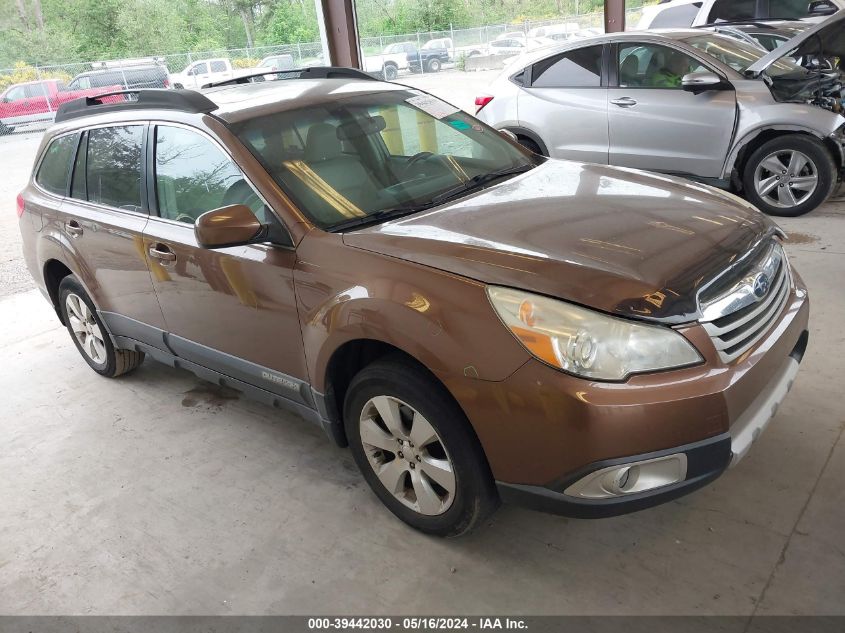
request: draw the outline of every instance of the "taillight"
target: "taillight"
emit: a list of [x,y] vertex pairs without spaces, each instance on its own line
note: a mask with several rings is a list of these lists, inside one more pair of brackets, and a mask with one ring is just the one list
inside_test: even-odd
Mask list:
[[475,98],[476,114],[488,104],[492,101],[494,97],[490,95],[483,95]]
[[22,194],[18,194],[16,200],[17,207],[16,210],[18,219],[22,217],[25,211],[25,203]]
[[168,78],[164,78],[163,82],[163,86],[164,88],[168,88],[170,87],[170,83]]

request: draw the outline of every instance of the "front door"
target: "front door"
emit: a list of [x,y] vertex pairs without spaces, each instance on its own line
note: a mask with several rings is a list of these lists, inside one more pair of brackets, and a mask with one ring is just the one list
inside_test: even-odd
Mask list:
[[686,73],[711,70],[692,57],[676,49],[656,44],[627,42],[618,44],[618,87],[611,87],[608,93],[608,123],[610,146],[609,159],[611,164],[648,170],[719,178],[731,140],[736,114],[736,98],[733,90],[713,90],[696,94],[683,90],[681,80]]
[[606,164],[608,159],[607,101],[607,87],[602,83],[603,45],[594,45],[573,50],[541,60],[530,67],[530,81],[519,93],[517,106],[519,120],[539,134],[546,145],[551,157]]
[[163,124],[155,126],[150,194],[157,214],[152,213],[143,239],[156,293],[167,325],[169,345],[180,357],[302,403],[311,398],[305,388],[307,376],[294,290],[293,270],[297,253],[291,248],[262,244],[208,250],[199,246],[194,235],[194,221],[206,211],[236,203],[247,204],[263,222],[280,222],[247,181],[227,153],[209,137],[193,129]]

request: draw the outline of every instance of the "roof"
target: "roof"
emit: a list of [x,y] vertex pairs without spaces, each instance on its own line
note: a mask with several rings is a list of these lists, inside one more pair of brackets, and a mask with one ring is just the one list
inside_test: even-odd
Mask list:
[[379,92],[409,90],[407,86],[371,80],[340,78],[331,79],[294,79],[242,84],[207,89],[201,92],[219,107],[212,113],[228,123],[234,123],[260,115],[317,105],[348,96],[377,93]]

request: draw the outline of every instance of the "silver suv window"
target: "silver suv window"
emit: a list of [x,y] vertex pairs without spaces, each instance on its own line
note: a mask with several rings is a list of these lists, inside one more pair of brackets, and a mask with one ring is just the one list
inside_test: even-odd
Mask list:
[[581,48],[548,58],[533,65],[531,86],[537,88],[590,87],[599,87],[601,84],[603,45],[598,45]]

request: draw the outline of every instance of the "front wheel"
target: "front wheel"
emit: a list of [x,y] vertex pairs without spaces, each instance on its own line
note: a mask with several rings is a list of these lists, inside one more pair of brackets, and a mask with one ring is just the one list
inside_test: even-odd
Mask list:
[[836,169],[831,155],[822,143],[813,138],[800,136],[787,136],[770,140],[753,152],[746,163],[743,174],[743,186],[746,199],[768,215],[794,217],[808,213],[824,202],[830,194],[836,182]]
[[469,532],[498,507],[498,497],[482,450],[463,413],[438,381],[424,370],[401,358],[378,361],[364,368],[352,381],[346,395],[344,409],[345,429],[354,458],[370,487],[391,512],[411,526],[425,533],[446,537],[458,536]]
[[108,377],[116,377],[129,372],[138,367],[145,357],[142,352],[115,348],[104,324],[101,320],[92,301],[76,277],[70,275],[61,280],[58,293],[63,320],[78,350],[90,367],[99,374]]
[[391,81],[395,80],[398,76],[398,68],[394,65],[388,64],[384,66],[383,73],[383,77],[385,81]]

